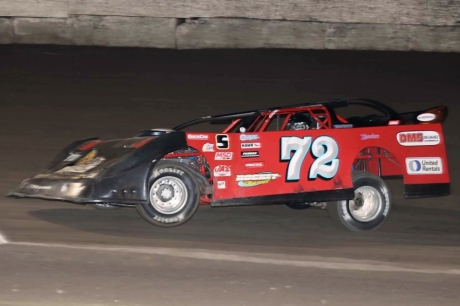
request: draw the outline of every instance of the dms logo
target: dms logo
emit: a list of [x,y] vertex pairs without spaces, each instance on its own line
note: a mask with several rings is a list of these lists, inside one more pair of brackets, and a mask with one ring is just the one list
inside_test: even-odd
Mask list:
[[407,173],[412,175],[423,174],[442,174],[442,163],[441,158],[437,157],[431,157],[427,158],[406,158],[406,165]]
[[398,143],[404,146],[425,146],[438,145],[440,142],[440,138],[438,133],[434,131],[413,131],[409,132],[402,132],[397,134],[397,139]]

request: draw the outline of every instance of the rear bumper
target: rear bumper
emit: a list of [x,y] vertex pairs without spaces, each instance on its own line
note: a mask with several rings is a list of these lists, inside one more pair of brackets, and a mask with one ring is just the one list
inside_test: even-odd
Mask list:
[[405,198],[412,198],[429,197],[442,196],[446,196],[450,194],[450,183],[438,183],[436,184],[405,184]]

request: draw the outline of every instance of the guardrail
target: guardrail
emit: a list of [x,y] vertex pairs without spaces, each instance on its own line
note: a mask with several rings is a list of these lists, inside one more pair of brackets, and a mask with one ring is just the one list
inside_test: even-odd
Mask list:
[[331,0],[327,1],[307,0],[291,0],[281,1],[267,0],[237,1],[215,0],[172,0],[168,1],[148,0],[24,0],[18,1],[0,0],[0,43],[91,45],[190,49],[213,48],[276,48],[321,49],[388,50],[404,51],[408,50],[450,52],[460,52],[460,1],[434,0],[421,1],[417,0]]

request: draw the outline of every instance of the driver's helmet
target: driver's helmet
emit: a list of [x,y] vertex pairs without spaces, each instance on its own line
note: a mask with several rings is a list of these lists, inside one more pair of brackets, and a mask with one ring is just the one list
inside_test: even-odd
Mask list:
[[305,115],[303,114],[295,114],[290,117],[286,127],[287,130],[304,130],[309,129],[312,120]]

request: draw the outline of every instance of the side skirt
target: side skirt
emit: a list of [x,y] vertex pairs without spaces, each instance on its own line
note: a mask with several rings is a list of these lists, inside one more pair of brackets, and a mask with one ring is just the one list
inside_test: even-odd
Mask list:
[[296,204],[312,202],[325,202],[354,199],[354,192],[352,188],[348,189],[332,190],[302,193],[282,194],[278,195],[260,196],[254,197],[236,198],[221,200],[215,200],[211,202],[211,207],[238,206],[267,205],[282,204]]
[[442,196],[446,196],[450,194],[450,183],[439,183],[435,184],[404,184],[405,190],[405,198],[412,198],[429,197]]

